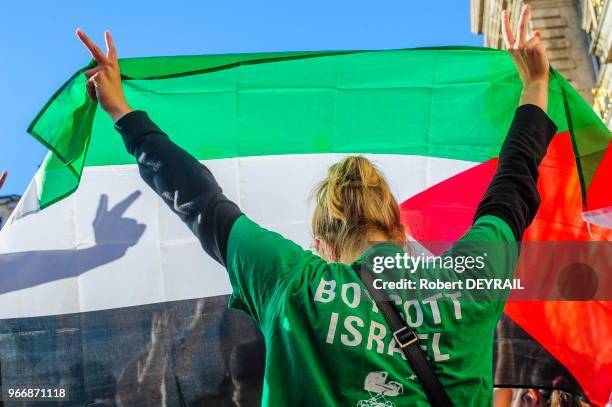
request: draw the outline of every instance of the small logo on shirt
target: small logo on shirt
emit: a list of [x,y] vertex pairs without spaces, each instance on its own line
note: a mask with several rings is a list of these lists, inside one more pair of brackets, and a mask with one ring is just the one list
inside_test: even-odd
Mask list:
[[357,402],[356,407],[395,407],[394,403],[387,399],[387,397],[394,397],[403,394],[403,386],[401,383],[394,381],[387,381],[388,376],[388,372],[384,371],[375,371],[370,373],[365,377],[364,388],[370,395],[371,398]]

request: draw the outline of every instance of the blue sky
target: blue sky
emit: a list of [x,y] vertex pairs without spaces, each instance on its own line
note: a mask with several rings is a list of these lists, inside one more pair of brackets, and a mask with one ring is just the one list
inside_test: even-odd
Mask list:
[[0,107],[3,123],[0,133],[0,169],[7,168],[10,174],[1,194],[22,194],[47,151],[26,133],[27,126],[55,90],[75,71],[88,62],[88,55],[74,35],[74,30],[79,26],[100,43],[104,29],[111,29],[121,57],[270,51],[344,49],[381,49],[445,45],[482,45],[482,38],[469,32],[469,0],[410,1],[387,0],[369,1],[322,0],[294,1],[261,0],[191,1],[86,1],[61,0],[40,2],[10,2],[4,5],[0,18]]

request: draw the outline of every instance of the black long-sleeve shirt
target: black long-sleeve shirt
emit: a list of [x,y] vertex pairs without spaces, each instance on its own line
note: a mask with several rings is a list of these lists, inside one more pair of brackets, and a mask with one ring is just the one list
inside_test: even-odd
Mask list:
[[[136,157],[141,175],[145,181],[191,229],[201,243],[204,250],[222,265],[226,264],[228,238],[234,222],[242,213],[236,204],[225,196],[209,169],[188,153],[172,142],[164,132],[157,127],[144,111],[134,111],[121,118],[115,126],[122,136],[128,152]],[[510,227],[518,241],[534,217],[539,207],[540,199],[537,187],[538,167],[557,128],[542,109],[534,105],[523,105],[517,109],[507,137],[501,148],[498,168],[476,212],[475,219],[485,215],[494,215],[504,220]]]
[[510,226],[517,241],[521,239],[524,232],[534,219],[540,204],[540,197],[537,188],[537,183],[539,174],[538,168],[556,131],[557,127],[542,109],[532,104],[527,104],[519,107],[516,111],[506,139],[501,148],[499,156],[498,168],[487,190],[476,211],[474,220],[485,215],[494,215],[504,220]]
[[144,180],[189,227],[199,240],[205,251],[222,265],[226,265],[227,244],[233,223],[242,213],[237,205],[225,196],[210,170],[191,155],[170,140],[166,134],[155,125],[144,111],[134,111],[127,114],[114,125],[122,136],[127,149],[137,160],[140,173]]

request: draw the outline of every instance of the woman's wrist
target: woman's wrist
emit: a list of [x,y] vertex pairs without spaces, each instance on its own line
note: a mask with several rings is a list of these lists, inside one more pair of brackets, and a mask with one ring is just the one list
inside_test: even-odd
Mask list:
[[540,107],[543,111],[547,112],[548,96],[548,87],[549,89],[548,78],[544,79],[536,80],[524,83],[520,103],[520,105],[528,104],[532,104]]
[[532,80],[528,81],[523,84],[523,90],[538,91],[544,90],[548,91],[548,89],[549,83],[548,78],[540,78],[542,79]]
[[126,104],[126,105],[107,111],[115,124],[118,121],[124,116],[129,113],[133,111],[133,109]]

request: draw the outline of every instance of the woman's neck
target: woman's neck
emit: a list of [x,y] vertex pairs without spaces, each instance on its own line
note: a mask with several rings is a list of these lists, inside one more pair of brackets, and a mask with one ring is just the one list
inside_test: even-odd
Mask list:
[[367,244],[370,242],[380,242],[389,241],[389,238],[387,234],[381,231],[377,230],[372,230],[374,231],[370,231],[367,235]]
[[364,251],[370,247],[372,243],[385,242],[390,240],[386,233],[378,230],[372,230],[367,233],[366,238],[363,242],[361,249],[354,253],[344,255],[340,256],[339,262],[350,265],[360,257]]

